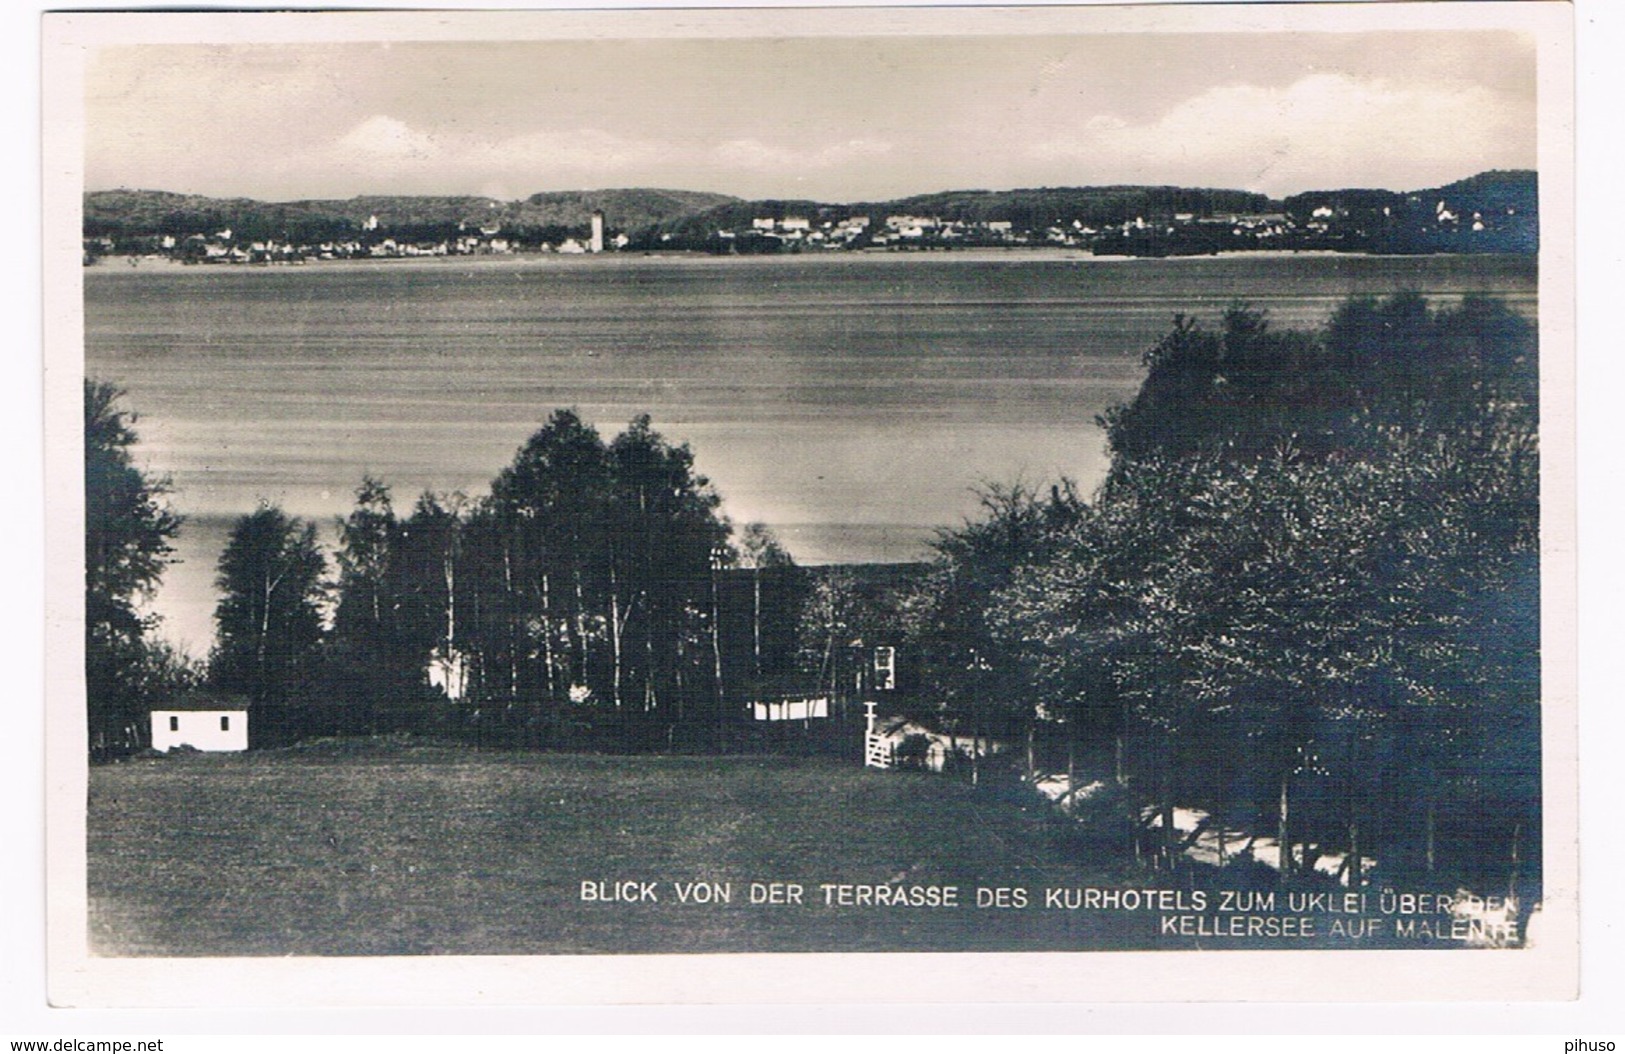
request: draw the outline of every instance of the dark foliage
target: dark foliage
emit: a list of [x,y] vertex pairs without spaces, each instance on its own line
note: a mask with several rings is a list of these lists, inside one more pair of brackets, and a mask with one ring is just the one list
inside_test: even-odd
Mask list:
[[209,680],[213,688],[246,696],[256,709],[255,731],[260,745],[282,743],[304,732],[298,712],[309,706],[322,636],[326,561],[316,541],[315,527],[268,504],[238,520],[219,562],[217,586],[222,595],[216,609],[216,645],[210,660]]
[[[1261,312],[1233,306],[1215,331],[1183,317],[1146,357],[1147,378],[1137,397],[1104,419],[1115,460],[1098,497],[1006,573],[1002,559],[977,561],[1009,576],[990,607],[993,637],[1033,690],[1021,703],[1041,719],[1076,713],[1078,728],[1115,729],[1115,773],[1168,821],[1174,801],[1256,831],[1270,829],[1293,850],[1286,878],[1328,852],[1378,859],[1390,879],[1449,873],[1454,880],[1538,888],[1538,865],[1511,863],[1539,827],[1538,390],[1533,326],[1498,303],[1476,298],[1436,310],[1414,295],[1345,303],[1320,333],[1274,332]],[[993,509],[982,531],[1022,520],[1012,509]]]
[[139,602],[157,586],[172,552],[170,544],[182,521],[163,504],[168,481],[142,473],[133,462],[135,415],[119,407],[123,392],[108,383],[84,381],[85,524],[85,631],[88,726],[91,755],[100,758],[137,749],[147,741],[146,710],[168,693],[188,684],[192,674],[186,662],[174,651],[149,639],[152,619],[139,613]]

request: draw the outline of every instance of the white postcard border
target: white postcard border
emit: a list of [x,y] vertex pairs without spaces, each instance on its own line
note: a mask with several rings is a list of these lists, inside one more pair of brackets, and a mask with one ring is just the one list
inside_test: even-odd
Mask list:
[[1562,3],[1317,4],[1114,8],[1127,32],[1366,28],[1516,28],[1539,35],[1541,105],[1542,613],[1545,899],[1537,944],[1517,951],[1417,951],[1126,952],[977,954],[444,957],[355,959],[109,959],[86,952],[82,599],[79,377],[82,373],[79,231],[83,120],[79,92],[86,49],[111,40],[123,45],[184,40],[436,39],[672,32],[693,34],[1027,32],[1074,30],[1107,14],[1091,8],[569,12],[543,15],[456,13],[50,15],[46,20],[44,121],[47,526],[46,537],[49,958],[52,1003],[64,1006],[290,1006],[1062,1001],[1179,1000],[1304,1001],[1563,1000],[1578,992],[1579,888],[1577,818],[1576,539],[1575,512],[1572,8]]

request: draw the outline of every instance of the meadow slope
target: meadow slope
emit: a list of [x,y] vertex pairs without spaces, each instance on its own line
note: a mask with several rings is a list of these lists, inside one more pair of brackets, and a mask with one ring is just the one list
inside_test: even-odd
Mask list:
[[[1101,859],[1040,805],[930,775],[866,770],[854,762],[818,758],[570,756],[391,744],[139,759],[90,771],[88,861],[91,947],[102,955],[366,955],[639,952],[1073,949],[1157,945],[1154,915],[976,908],[976,887],[1145,886],[1149,877],[1124,860]],[[959,886],[959,908],[824,905],[820,883]],[[650,882],[658,902],[610,903],[582,899],[582,884],[615,881]],[[751,882],[802,883],[803,904],[751,905]],[[730,883],[731,903],[680,904],[674,883]]]

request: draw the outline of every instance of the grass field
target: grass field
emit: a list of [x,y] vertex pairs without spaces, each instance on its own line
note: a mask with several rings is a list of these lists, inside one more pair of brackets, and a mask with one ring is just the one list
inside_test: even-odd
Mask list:
[[[863,769],[854,762],[809,758],[571,756],[375,743],[250,753],[143,758],[90,771],[88,860],[91,940],[95,953],[117,955],[334,955],[847,950],[1014,950],[1156,945],[1154,917],[976,907],[976,887],[1145,886],[1148,876],[1122,861],[1091,860],[1041,806],[989,795],[940,776]],[[820,883],[959,886],[957,908],[824,904]],[[659,902],[585,901],[583,882],[650,882]],[[803,904],[750,904],[752,882],[802,883]],[[674,883],[731,883],[731,903],[680,903]]]

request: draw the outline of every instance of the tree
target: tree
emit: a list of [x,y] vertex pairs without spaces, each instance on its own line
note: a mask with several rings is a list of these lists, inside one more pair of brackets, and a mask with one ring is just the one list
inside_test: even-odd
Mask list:
[[653,429],[648,415],[640,415],[608,447],[612,475],[608,539],[609,593],[613,651],[612,695],[618,708],[634,702],[626,697],[627,686],[640,685],[635,708],[648,715],[678,694],[682,625],[689,610],[705,609],[711,658],[712,701],[718,722],[722,720],[725,704],[718,603],[718,571],[733,555],[728,543],[730,527],[719,511],[720,499],[706,478],[695,471],[693,454],[686,444],[672,445]]
[[505,695],[504,706],[534,738],[562,725],[564,717],[614,735],[623,746],[651,737],[670,743],[675,726],[702,713],[716,719],[705,726],[719,728],[725,711],[714,561],[731,555],[719,498],[706,478],[696,472],[690,448],[667,442],[642,415],[608,444],[572,410],[557,410],[493,481],[491,499],[470,518],[463,559],[472,572],[463,576],[481,599],[471,641],[489,672],[487,687]]
[[468,618],[459,626],[459,604],[479,595],[460,575],[464,565],[466,497],[460,493],[437,495],[425,491],[417,501],[410,517],[398,527],[389,575],[398,612],[397,627],[400,648],[414,670],[421,670],[426,662],[437,672],[431,678],[455,702],[467,696],[471,672],[463,637],[468,634]]
[[1022,483],[984,486],[978,493],[979,515],[956,528],[941,530],[934,544],[938,556],[928,578],[905,603],[908,638],[920,657],[922,681],[938,701],[939,715],[953,732],[966,731],[977,737],[990,731],[1026,739],[1026,767],[1030,778],[1035,767],[1036,724],[1046,715],[1064,720],[1054,700],[1033,695],[1029,675],[995,630],[999,594],[1010,586],[1019,568],[1041,560],[1053,538],[1074,522],[1082,507],[1069,480],[1042,491]]
[[[431,654],[445,638],[454,608],[447,576],[454,582],[454,554],[441,551],[449,544],[455,547],[455,530],[448,533],[445,519],[456,520],[429,495],[420,500],[411,519],[403,523],[396,518],[388,486],[368,475],[357,488],[355,509],[337,524],[339,573],[333,626],[324,653],[324,694],[334,701],[335,730],[378,732],[409,727],[425,715],[414,711],[415,704],[431,701],[425,685]],[[443,666],[456,660],[443,653]]]
[[341,696],[345,710],[340,728],[378,733],[384,710],[413,678],[399,669],[396,626],[398,606],[394,598],[391,572],[397,528],[388,487],[370,476],[365,476],[355,492],[356,504],[350,515],[338,521],[338,576],[333,630],[326,650],[324,695]]
[[1123,733],[1138,746],[1118,768],[1162,814],[1168,854],[1174,798],[1221,816],[1234,806],[1276,824],[1285,880],[1330,847],[1344,850],[1350,884],[1362,881],[1362,860],[1375,850],[1390,868],[1421,858],[1431,872],[1444,802],[1452,807],[1457,877],[1488,868],[1497,843],[1517,882],[1532,880],[1517,858],[1520,840],[1538,825],[1538,463],[1535,350],[1529,324],[1499,304],[1473,299],[1436,312],[1415,296],[1347,303],[1318,335],[1271,334],[1261,315],[1234,307],[1217,334],[1183,318],[1147,358],[1148,380],[1133,403],[1105,418],[1115,459],[1095,502],[1044,551],[1022,562],[991,606],[997,630],[1046,701],[1115,685]]
[[365,476],[355,492],[355,508],[338,526],[339,599],[335,619],[335,630],[342,632],[352,625],[365,626],[367,636],[381,636],[386,614],[394,603],[388,594],[390,573],[397,525],[388,486],[370,476]]
[[85,459],[85,631],[88,728],[93,755],[134,748],[141,742],[144,711],[188,676],[184,663],[173,652],[154,646],[146,637],[154,621],[140,614],[138,604],[156,588],[172,551],[170,544],[182,522],[163,502],[169,481],[142,473],[133,463],[135,414],[118,407],[124,393],[111,384],[87,379],[83,384]]
[[499,578],[507,620],[506,639],[498,645],[507,663],[507,707],[522,712],[521,720],[538,736],[549,709],[587,701],[602,683],[603,651],[609,620],[601,601],[607,593],[608,566],[605,558],[611,474],[607,451],[598,433],[572,410],[558,410],[518,451],[512,464],[500,471],[492,485],[489,526],[500,566],[491,569]]
[[794,560],[769,527],[759,522],[750,522],[742,531],[738,548],[738,563],[751,571],[752,599],[752,677],[760,680],[763,670],[763,583],[764,571],[770,576],[781,577],[783,572],[794,568]]
[[1195,614],[1188,594],[1202,567],[1187,560],[1180,544],[1194,526],[1180,499],[1196,469],[1188,461],[1149,456],[1112,478],[1090,506],[1079,505],[1039,551],[1012,571],[986,608],[1004,660],[1021,668],[1040,717],[1067,725],[1069,756],[1083,731],[1110,738],[1112,768],[1119,784],[1136,786],[1143,800],[1159,806],[1165,843],[1171,834],[1171,813],[1186,767],[1180,751],[1192,740],[1192,714],[1184,707],[1180,687],[1185,679],[1181,642]]
[[313,671],[322,634],[326,561],[316,541],[316,527],[265,503],[258,510],[237,520],[219,563],[216,584],[222,595],[216,609],[216,646],[210,662],[210,680],[217,688],[246,694],[258,711],[256,724],[272,742],[291,738],[301,731],[292,720],[292,707],[302,699]]

